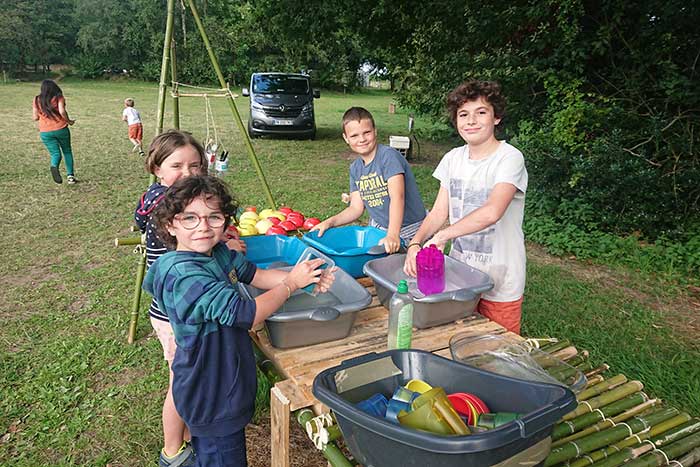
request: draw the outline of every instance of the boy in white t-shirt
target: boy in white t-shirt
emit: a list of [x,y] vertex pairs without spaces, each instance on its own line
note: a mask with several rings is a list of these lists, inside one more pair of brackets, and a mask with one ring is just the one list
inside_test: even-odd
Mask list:
[[128,126],[128,137],[134,146],[132,152],[138,151],[141,156],[146,156],[142,148],[143,132],[143,128],[139,111],[134,108],[134,99],[128,97],[124,102],[125,107],[123,111],[122,118],[123,121],[127,122]]
[[[522,225],[528,177],[522,153],[510,144],[496,139],[495,128],[502,120],[505,110],[505,101],[496,82],[470,80],[458,86],[448,95],[447,106],[453,123],[466,145],[448,151],[432,175],[440,181],[440,189],[433,207],[409,245],[404,269],[407,274],[416,277],[416,256],[425,239],[430,239],[428,243],[443,248],[448,240],[452,240],[450,256],[490,275],[495,285],[491,291],[484,293],[479,303],[477,311],[515,333],[519,333],[524,286],[526,257]],[[449,227],[439,230],[449,218]]]

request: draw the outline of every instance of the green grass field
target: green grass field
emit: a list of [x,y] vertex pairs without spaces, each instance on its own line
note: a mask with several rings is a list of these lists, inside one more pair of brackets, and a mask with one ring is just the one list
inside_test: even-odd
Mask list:
[[[152,466],[161,442],[160,409],[167,376],[158,340],[153,337],[145,313],[141,314],[136,345],[125,344],[137,259],[129,247],[113,247],[113,238],[129,236],[134,206],[149,181],[140,157],[132,153],[121,116],[123,98],[133,96],[145,122],[145,143],[154,135],[157,88],[155,84],[123,81],[61,81],[75,126],[71,128],[79,185],[54,185],[49,174],[49,159],[31,117],[31,99],[39,91],[39,82],[0,85],[5,118],[0,121],[2,232],[5,246],[0,254],[0,431],[0,466]],[[674,328],[673,304],[681,299],[669,283],[644,281],[631,272],[614,271],[615,285],[600,276],[577,274],[564,264],[531,259],[524,311],[524,332],[531,336],[569,337],[581,348],[589,349],[594,360],[646,383],[648,392],[677,406],[700,414],[700,349],[691,335]],[[389,95],[383,92],[349,95],[323,92],[316,104],[319,131],[317,141],[254,139],[253,143],[277,202],[290,205],[309,215],[324,217],[342,208],[340,194],[348,189],[347,172],[350,155],[340,136],[339,119],[349,105],[363,105],[374,113],[382,142],[391,134],[406,134],[407,111],[388,114]],[[226,178],[242,204],[265,205],[264,196],[224,99],[212,99],[218,135],[232,157]],[[426,203],[431,204],[439,185],[430,175],[440,156],[456,142],[421,143],[422,154],[413,167]],[[202,140],[206,135],[205,104],[202,99],[181,99],[181,126]],[[247,118],[247,99],[236,101],[243,117]],[[166,113],[166,128],[173,117]],[[416,126],[429,124],[419,119]]]

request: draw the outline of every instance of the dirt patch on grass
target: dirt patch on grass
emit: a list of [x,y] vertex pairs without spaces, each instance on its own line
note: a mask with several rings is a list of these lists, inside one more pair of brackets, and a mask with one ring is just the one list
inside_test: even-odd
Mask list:
[[30,286],[33,288],[42,283],[49,281],[56,281],[59,279],[59,275],[50,271],[50,264],[43,264],[40,266],[31,266],[20,274],[5,275],[0,278],[0,287],[12,288]]
[[570,273],[578,279],[603,285],[609,289],[614,289],[625,296],[650,308],[659,311],[666,326],[672,330],[677,338],[684,341],[691,347],[700,348],[700,343],[696,340],[700,332],[700,289],[691,285],[684,291],[666,295],[659,295],[657,284],[646,284],[638,278],[632,277],[633,272],[616,270],[602,265],[589,263],[572,258],[563,258],[550,255],[539,245],[528,243],[527,248],[528,260],[545,265],[555,265]]
[[[259,420],[259,424],[249,424],[246,429],[247,451],[248,463],[250,467],[269,467],[271,456],[271,441],[270,420],[269,413],[265,417]],[[290,466],[295,467],[325,467],[328,465],[326,460],[321,453],[313,445],[297,422],[293,420],[290,423]]]

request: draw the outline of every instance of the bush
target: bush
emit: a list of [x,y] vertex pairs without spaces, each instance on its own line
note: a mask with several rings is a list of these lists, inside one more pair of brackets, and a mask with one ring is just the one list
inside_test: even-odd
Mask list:
[[81,78],[88,79],[94,79],[102,76],[104,68],[105,69],[107,65],[90,55],[81,54],[74,60],[73,64],[74,74]]

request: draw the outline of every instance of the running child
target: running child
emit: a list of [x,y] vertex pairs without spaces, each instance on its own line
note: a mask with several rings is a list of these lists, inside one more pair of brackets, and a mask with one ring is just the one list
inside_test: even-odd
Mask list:
[[71,134],[68,127],[76,123],[68,115],[64,96],[60,87],[52,80],[47,79],[42,82],[40,92],[33,100],[33,120],[39,122],[40,139],[47,149],[51,158],[50,169],[53,180],[59,184],[63,181],[59,171],[61,159],[65,158],[68,185],[77,183],[74,170],[74,162],[71,144]]
[[143,127],[139,110],[134,108],[134,98],[127,98],[124,102],[125,107],[122,114],[122,120],[128,123],[128,137],[134,146],[132,152],[138,151],[141,156],[146,156],[142,148],[143,132]]

